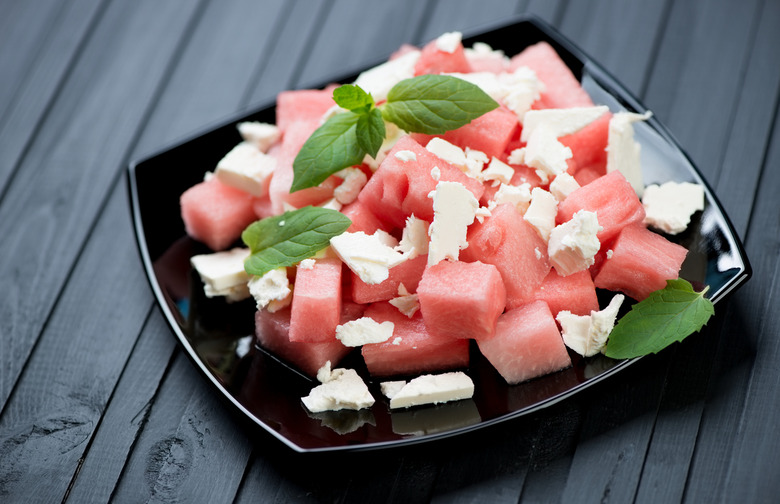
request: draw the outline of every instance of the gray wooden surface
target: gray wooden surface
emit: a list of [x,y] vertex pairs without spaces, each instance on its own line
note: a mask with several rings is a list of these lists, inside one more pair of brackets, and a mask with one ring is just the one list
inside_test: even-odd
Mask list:
[[[780,128],[776,128],[780,85],[780,2],[772,0],[560,1],[449,0],[380,2],[357,0],[0,0],[0,433],[0,502],[140,502],[776,502],[780,486],[780,392],[779,240]],[[124,175],[127,162],[210,124],[273,98],[282,89],[309,85],[385,57],[403,43],[421,44],[447,30],[469,31],[525,11],[550,22],[623,81],[672,131],[716,191],[745,244],[755,276],[723,305],[704,331],[573,398],[527,417],[459,438],[383,452],[312,456],[296,454],[269,436],[251,434],[227,410],[180,349],[155,304],[142,269],[132,231]]]

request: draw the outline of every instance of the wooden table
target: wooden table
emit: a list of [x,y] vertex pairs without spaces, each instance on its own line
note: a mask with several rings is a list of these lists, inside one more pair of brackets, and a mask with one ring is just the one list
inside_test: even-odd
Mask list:
[[[584,1],[487,0],[366,2],[359,0],[176,0],[1,0],[0,14],[0,373],[0,502],[281,502],[314,501],[357,502],[517,502],[776,502],[778,490],[780,382],[779,245],[780,128],[776,128],[780,87],[780,3],[772,0]],[[139,260],[128,207],[125,168],[130,159],[162,147],[192,131],[273,98],[282,89],[305,86],[384,57],[404,43],[421,44],[448,30],[469,31],[526,11],[550,22],[616,75],[672,130],[717,193],[746,247],[755,276],[723,304],[703,332],[575,396],[539,412],[466,436],[398,449],[329,455],[297,454],[268,435],[252,433],[230,413],[180,349],[154,301]]]

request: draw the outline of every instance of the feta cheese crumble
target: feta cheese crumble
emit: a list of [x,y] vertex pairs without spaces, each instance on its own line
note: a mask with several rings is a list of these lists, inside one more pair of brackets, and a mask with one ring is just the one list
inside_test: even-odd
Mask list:
[[364,282],[368,284],[375,284],[380,283],[389,277],[389,269],[403,262],[408,258],[385,242],[385,238],[379,233],[368,235],[361,231],[354,233],[346,232],[331,238],[330,245],[339,258]]
[[649,119],[653,115],[649,110],[643,114],[621,111],[614,114],[610,119],[608,131],[607,160],[607,172],[620,171],[638,195],[641,197],[644,189],[640,158],[640,144],[634,140],[634,131],[632,123]]
[[549,129],[556,138],[568,135],[577,132],[608,112],[608,107],[604,105],[599,106],[562,108],[552,109],[529,110],[524,116],[523,121],[523,129],[521,133],[521,141],[527,142],[535,130],[542,125]]
[[536,186],[531,192],[531,201],[523,217],[528,222],[536,229],[545,242],[549,241],[551,232],[555,226],[555,220],[557,213],[557,199],[550,193]]
[[265,123],[254,121],[245,121],[237,124],[237,128],[243,140],[253,145],[263,152],[267,152],[270,147],[280,139],[281,135],[279,128],[273,124]]
[[276,166],[276,158],[264,153],[253,144],[242,142],[237,145],[222,158],[218,163],[214,174],[222,183],[249,193],[257,197],[262,197],[267,194],[271,176]]
[[354,167],[349,167],[335,174],[344,180],[339,186],[335,188],[333,194],[336,201],[343,205],[347,205],[356,199],[360,191],[366,183],[368,179],[367,175],[361,169]]
[[600,242],[596,234],[603,228],[598,224],[597,213],[581,210],[574,214],[571,220],[555,227],[551,232],[548,247],[548,255],[552,264],[562,277],[586,269],[595,262],[595,255],[600,248]]
[[579,354],[587,357],[595,355],[603,350],[613,327],[620,307],[625,297],[621,294],[616,294],[612,299],[607,307],[600,311],[591,311],[591,315],[579,316],[565,310],[559,312],[556,317],[562,328],[562,334],[564,342],[567,346]]
[[354,347],[372,343],[381,343],[386,341],[392,337],[394,328],[393,322],[387,321],[380,323],[369,317],[362,317],[355,320],[349,321],[336,327],[336,338],[342,342],[345,346]]
[[[266,308],[269,312],[274,312],[283,307],[290,304],[292,291],[290,286],[286,268],[282,267],[270,271],[261,276],[252,276],[248,283],[249,292],[255,300],[258,309],[262,309]],[[303,263],[311,260],[303,260],[299,267],[306,267]]]
[[471,398],[474,392],[474,384],[470,377],[462,372],[451,372],[435,375],[428,374],[414,378],[407,383],[395,381],[389,382],[382,387],[382,391],[390,400],[390,409],[406,408],[424,404],[435,404]]
[[687,182],[679,183],[669,181],[661,185],[652,184],[646,187],[642,199],[642,203],[646,211],[645,224],[669,234],[678,234],[687,229],[693,214],[704,209],[704,191],[701,185]]
[[250,254],[250,250],[246,248],[235,248],[230,250],[192,256],[190,262],[193,268],[197,271],[204,286],[204,292],[207,297],[225,296],[228,300],[236,301],[249,297],[249,291],[247,287],[249,276],[244,269],[244,261]]
[[418,294],[410,294],[402,282],[400,283],[398,289],[398,296],[389,300],[389,303],[394,306],[403,314],[410,318],[420,309]]
[[430,242],[428,252],[428,266],[433,265],[444,259],[458,260],[460,249],[464,249],[469,245],[466,238],[468,226],[472,224],[475,218],[476,212],[479,208],[479,203],[472,193],[463,185],[457,182],[439,182],[433,192],[428,196],[433,198],[434,219],[429,228]]
[[441,35],[437,38],[435,44],[437,49],[450,54],[455,52],[462,42],[462,33],[455,31],[453,32],[448,32]]
[[318,372],[317,377],[323,383],[311,390],[308,396],[302,398],[303,403],[309,411],[314,413],[326,411],[335,411],[344,409],[357,410],[371,407],[375,402],[366,385],[354,369],[337,368],[330,372],[330,361]]

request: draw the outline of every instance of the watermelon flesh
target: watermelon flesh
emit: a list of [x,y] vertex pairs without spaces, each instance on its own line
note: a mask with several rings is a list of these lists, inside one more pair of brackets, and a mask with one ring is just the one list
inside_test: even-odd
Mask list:
[[369,305],[363,315],[379,322],[391,321],[394,325],[393,336],[387,342],[362,345],[362,354],[367,367],[372,376],[381,377],[403,375],[412,375],[467,367],[469,363],[469,341],[465,339],[454,340],[448,336],[437,336],[430,333],[419,310],[411,319],[399,312],[397,308],[386,302],[380,302]]
[[387,279],[377,284],[368,284],[362,281],[357,274],[351,271],[352,291],[352,297],[353,301],[364,304],[388,300],[397,297],[400,284],[404,285],[408,292],[412,293],[416,291],[419,283],[427,264],[427,255],[421,255],[411,259],[409,259],[394,267],[389,269],[389,275]]
[[544,301],[535,301],[507,311],[498,318],[495,335],[491,338],[477,341],[480,351],[509,384],[517,384],[571,366],[571,360],[550,309]]
[[589,315],[591,311],[599,311],[599,305],[595,286],[589,271],[585,270],[574,273],[567,276],[560,276],[553,267],[535,293],[535,298],[546,302],[554,317],[559,311],[566,310],[577,315]]
[[478,340],[488,338],[494,334],[497,317],[503,312],[506,305],[506,291],[498,269],[492,265],[478,262],[445,261],[426,268],[417,290],[422,315],[430,332],[438,336],[464,339],[471,338]]
[[310,268],[298,267],[295,280],[291,310],[291,319],[289,339],[296,342],[310,342],[319,343],[331,341],[336,341],[335,334],[336,327],[340,323],[342,308],[342,262],[337,258],[325,258],[316,260],[314,266]]

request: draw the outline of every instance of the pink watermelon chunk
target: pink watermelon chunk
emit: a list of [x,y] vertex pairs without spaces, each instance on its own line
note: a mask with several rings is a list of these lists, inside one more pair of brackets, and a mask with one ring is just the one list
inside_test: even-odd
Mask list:
[[276,126],[284,133],[289,125],[297,121],[312,122],[310,121],[319,122],[322,117],[329,109],[335,105],[332,96],[333,90],[336,86],[329,86],[322,90],[310,89],[281,91],[277,96],[276,111]]
[[309,269],[298,267],[296,275],[291,306],[291,322],[289,336],[290,341],[319,343],[333,341],[337,341],[335,337],[335,329],[340,322],[342,306],[342,262],[337,258],[325,258],[316,260],[315,265]]
[[[422,220],[433,221],[433,201],[427,195],[435,189],[437,182],[431,175],[431,170],[437,166],[440,171],[440,181],[453,181],[461,183],[479,200],[484,190],[482,183],[466,175],[457,167],[439,158],[428,151],[408,135],[398,140],[379,167],[363,188],[358,198],[367,208],[391,228],[402,228],[407,217],[413,214]],[[394,155],[400,151],[412,151],[417,160],[401,161]]]
[[495,266],[477,261],[473,262],[449,261],[445,260],[427,268],[424,273],[417,289],[421,313],[430,332],[438,336],[465,339],[470,338],[478,340],[488,338],[494,334],[497,317],[503,312],[506,305],[506,291],[500,273]]
[[454,340],[449,336],[439,337],[430,333],[419,311],[410,319],[395,307],[386,302],[370,304],[363,315],[381,323],[387,321],[393,322],[394,326],[393,336],[387,342],[362,345],[362,352],[367,368],[372,376],[415,375],[425,373],[467,367],[469,363],[469,340],[464,339]]
[[291,310],[289,307],[277,312],[271,313],[265,310],[258,310],[255,314],[255,330],[258,344],[279,358],[293,365],[309,376],[314,377],[319,369],[329,360],[334,368],[352,349],[345,346],[338,340],[323,343],[293,342],[289,340]]
[[510,70],[513,71],[519,67],[526,66],[533,70],[537,76],[544,84],[546,89],[541,95],[540,99],[533,108],[565,108],[583,106],[592,106],[593,102],[574,75],[552,46],[545,42],[540,42],[525,49],[510,59]]
[[[517,116],[503,105],[491,111],[486,113],[467,124],[438,136],[464,149],[468,148],[484,152],[489,158],[494,156],[500,158],[504,153],[509,143],[515,135],[519,125]],[[435,135],[428,135],[416,133],[412,135],[420,144],[425,145]]]
[[620,232],[622,228],[628,225],[643,222],[645,215],[645,210],[634,190],[622,174],[618,171],[613,171],[574,191],[558,205],[558,211],[555,223],[560,224],[571,219],[576,212],[582,209],[596,213],[599,224],[603,229],[596,235],[602,244],[609,240]]
[[420,56],[415,65],[414,72],[415,76],[426,74],[455,73],[467,73],[472,71],[470,64],[466,58],[462,44],[459,44],[452,53],[439,50],[435,40],[425,45],[422,50]]
[[586,168],[600,175],[606,174],[606,168],[609,121],[612,115],[611,113],[607,113],[578,132],[560,138],[561,143],[570,148],[572,152],[572,160],[577,169],[569,171],[575,178],[578,171]]
[[289,124],[282,139],[276,166],[269,187],[269,196],[274,214],[281,214],[285,209],[285,204],[288,200],[294,176],[293,165],[295,158],[305,142],[319,125],[318,121],[308,120],[310,121],[296,121]]
[[546,301],[554,317],[560,310],[567,310],[576,315],[589,315],[592,310],[599,310],[599,305],[595,287],[589,271],[585,270],[574,273],[564,277],[559,275],[555,269],[551,269],[547,276],[537,290],[535,295],[536,299]]
[[389,277],[381,283],[375,284],[365,284],[358,275],[351,273],[352,287],[352,299],[358,303],[370,303],[388,300],[398,296],[398,287],[402,283],[409,293],[414,293],[417,289],[419,283],[427,264],[427,255],[423,255],[407,260],[389,270]]
[[383,227],[382,221],[361,201],[356,200],[341,208],[341,212],[349,218],[352,223],[347,231],[353,233],[361,231],[367,234],[372,234],[377,230]]
[[478,345],[481,352],[509,384],[515,384],[569,367],[571,361],[551,311],[544,301],[536,301],[505,312],[498,318],[495,337],[478,341]]
[[496,266],[504,282],[507,294],[507,308],[511,309],[535,299],[535,292],[549,272],[551,267],[549,262],[546,243],[532,225],[525,221],[511,204],[503,204],[497,206],[483,223],[475,222],[469,229],[467,238],[469,246],[461,252],[461,261],[479,261]]
[[180,199],[181,215],[185,225],[186,233],[191,237],[206,244],[210,248],[216,251],[225,249],[238,238],[246,227],[257,219],[254,209],[255,198],[246,192],[221,183],[215,176],[208,180],[192,186],[181,195]]
[[683,247],[668,240],[664,237],[649,230],[642,225],[632,225],[623,229],[611,246],[612,257],[604,260],[594,280],[595,287],[616,291],[620,291],[638,301],[645,299],[653,291],[664,288],[667,280],[678,278],[679,271],[688,251]]

